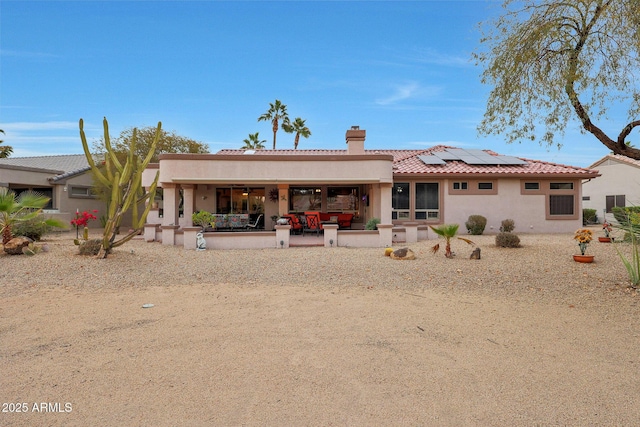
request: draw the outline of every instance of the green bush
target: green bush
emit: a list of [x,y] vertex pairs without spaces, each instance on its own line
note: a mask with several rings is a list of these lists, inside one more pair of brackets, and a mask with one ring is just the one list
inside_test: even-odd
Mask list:
[[52,227],[46,224],[44,217],[41,215],[37,217],[29,220],[23,221],[17,221],[12,228],[12,235],[17,236],[24,236],[29,238],[35,241],[40,241],[42,236],[52,230]]
[[202,210],[192,215],[192,219],[193,225],[201,226],[203,230],[209,227],[213,227],[212,223],[215,224],[215,218],[213,214]]
[[506,219],[501,222],[500,232],[503,232],[510,233],[514,230],[515,226],[515,224],[514,220],[510,219]]
[[376,230],[377,228],[377,224],[378,224],[382,221],[378,218],[374,218],[376,217],[369,219],[366,224],[365,227],[366,230]]
[[503,247],[511,248],[515,248],[520,247],[520,240],[518,236],[510,232],[501,232],[496,235],[496,246]]
[[583,216],[583,225],[586,225],[590,223],[592,224],[597,222],[598,218],[597,217],[597,213],[596,209],[583,208],[582,212]]
[[484,216],[480,215],[470,215],[465,225],[470,235],[482,235],[486,226],[487,220]]
[[628,207],[616,207],[612,208],[612,212],[617,222],[622,225],[629,223],[629,213],[640,213],[640,206],[630,206]]

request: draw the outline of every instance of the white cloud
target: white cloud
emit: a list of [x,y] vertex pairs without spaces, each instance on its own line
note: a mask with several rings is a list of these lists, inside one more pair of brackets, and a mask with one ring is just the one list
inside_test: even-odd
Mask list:
[[13,131],[13,132],[34,131],[63,130],[78,129],[78,122],[64,121],[51,121],[49,122],[22,122],[0,123],[0,129],[2,129],[6,132]]
[[385,106],[388,105],[393,105],[406,100],[423,98],[427,97],[431,97],[440,93],[441,92],[441,88],[435,86],[423,87],[417,82],[407,82],[407,83],[396,85],[393,89],[393,93],[385,97],[376,99],[376,104]]

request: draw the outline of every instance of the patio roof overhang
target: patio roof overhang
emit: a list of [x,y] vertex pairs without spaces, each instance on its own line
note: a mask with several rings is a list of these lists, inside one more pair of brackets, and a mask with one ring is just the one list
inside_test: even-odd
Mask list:
[[216,178],[212,179],[208,178],[186,178],[176,177],[171,180],[172,183],[179,184],[213,184],[236,185],[240,186],[263,185],[285,184],[292,185],[308,185],[347,184],[351,185],[366,184],[393,183],[393,179],[341,179],[337,180],[329,178],[325,179],[299,179],[289,180],[267,179],[260,179],[236,177],[232,178]]

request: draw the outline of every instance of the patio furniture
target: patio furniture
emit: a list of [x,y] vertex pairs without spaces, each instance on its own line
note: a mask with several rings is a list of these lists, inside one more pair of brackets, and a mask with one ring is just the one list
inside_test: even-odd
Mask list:
[[303,226],[298,216],[293,214],[284,214],[283,217],[287,219],[288,223],[291,227],[291,233],[301,233],[303,229]]
[[259,214],[254,223],[246,223],[245,226],[245,230],[250,230],[248,229],[256,230],[260,224],[260,222],[263,216],[263,214]]
[[322,224],[320,223],[320,219],[319,214],[315,213],[316,214],[306,214],[306,225],[303,229],[303,236],[305,232],[315,232],[318,236],[322,230]]

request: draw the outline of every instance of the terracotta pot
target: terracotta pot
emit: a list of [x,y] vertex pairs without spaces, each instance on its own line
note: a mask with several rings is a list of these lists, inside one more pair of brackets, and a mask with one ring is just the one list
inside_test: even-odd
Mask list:
[[602,242],[609,243],[613,241],[613,238],[609,237],[598,237],[599,242]]
[[592,263],[594,259],[594,255],[573,255],[573,257],[574,261],[584,263]]

